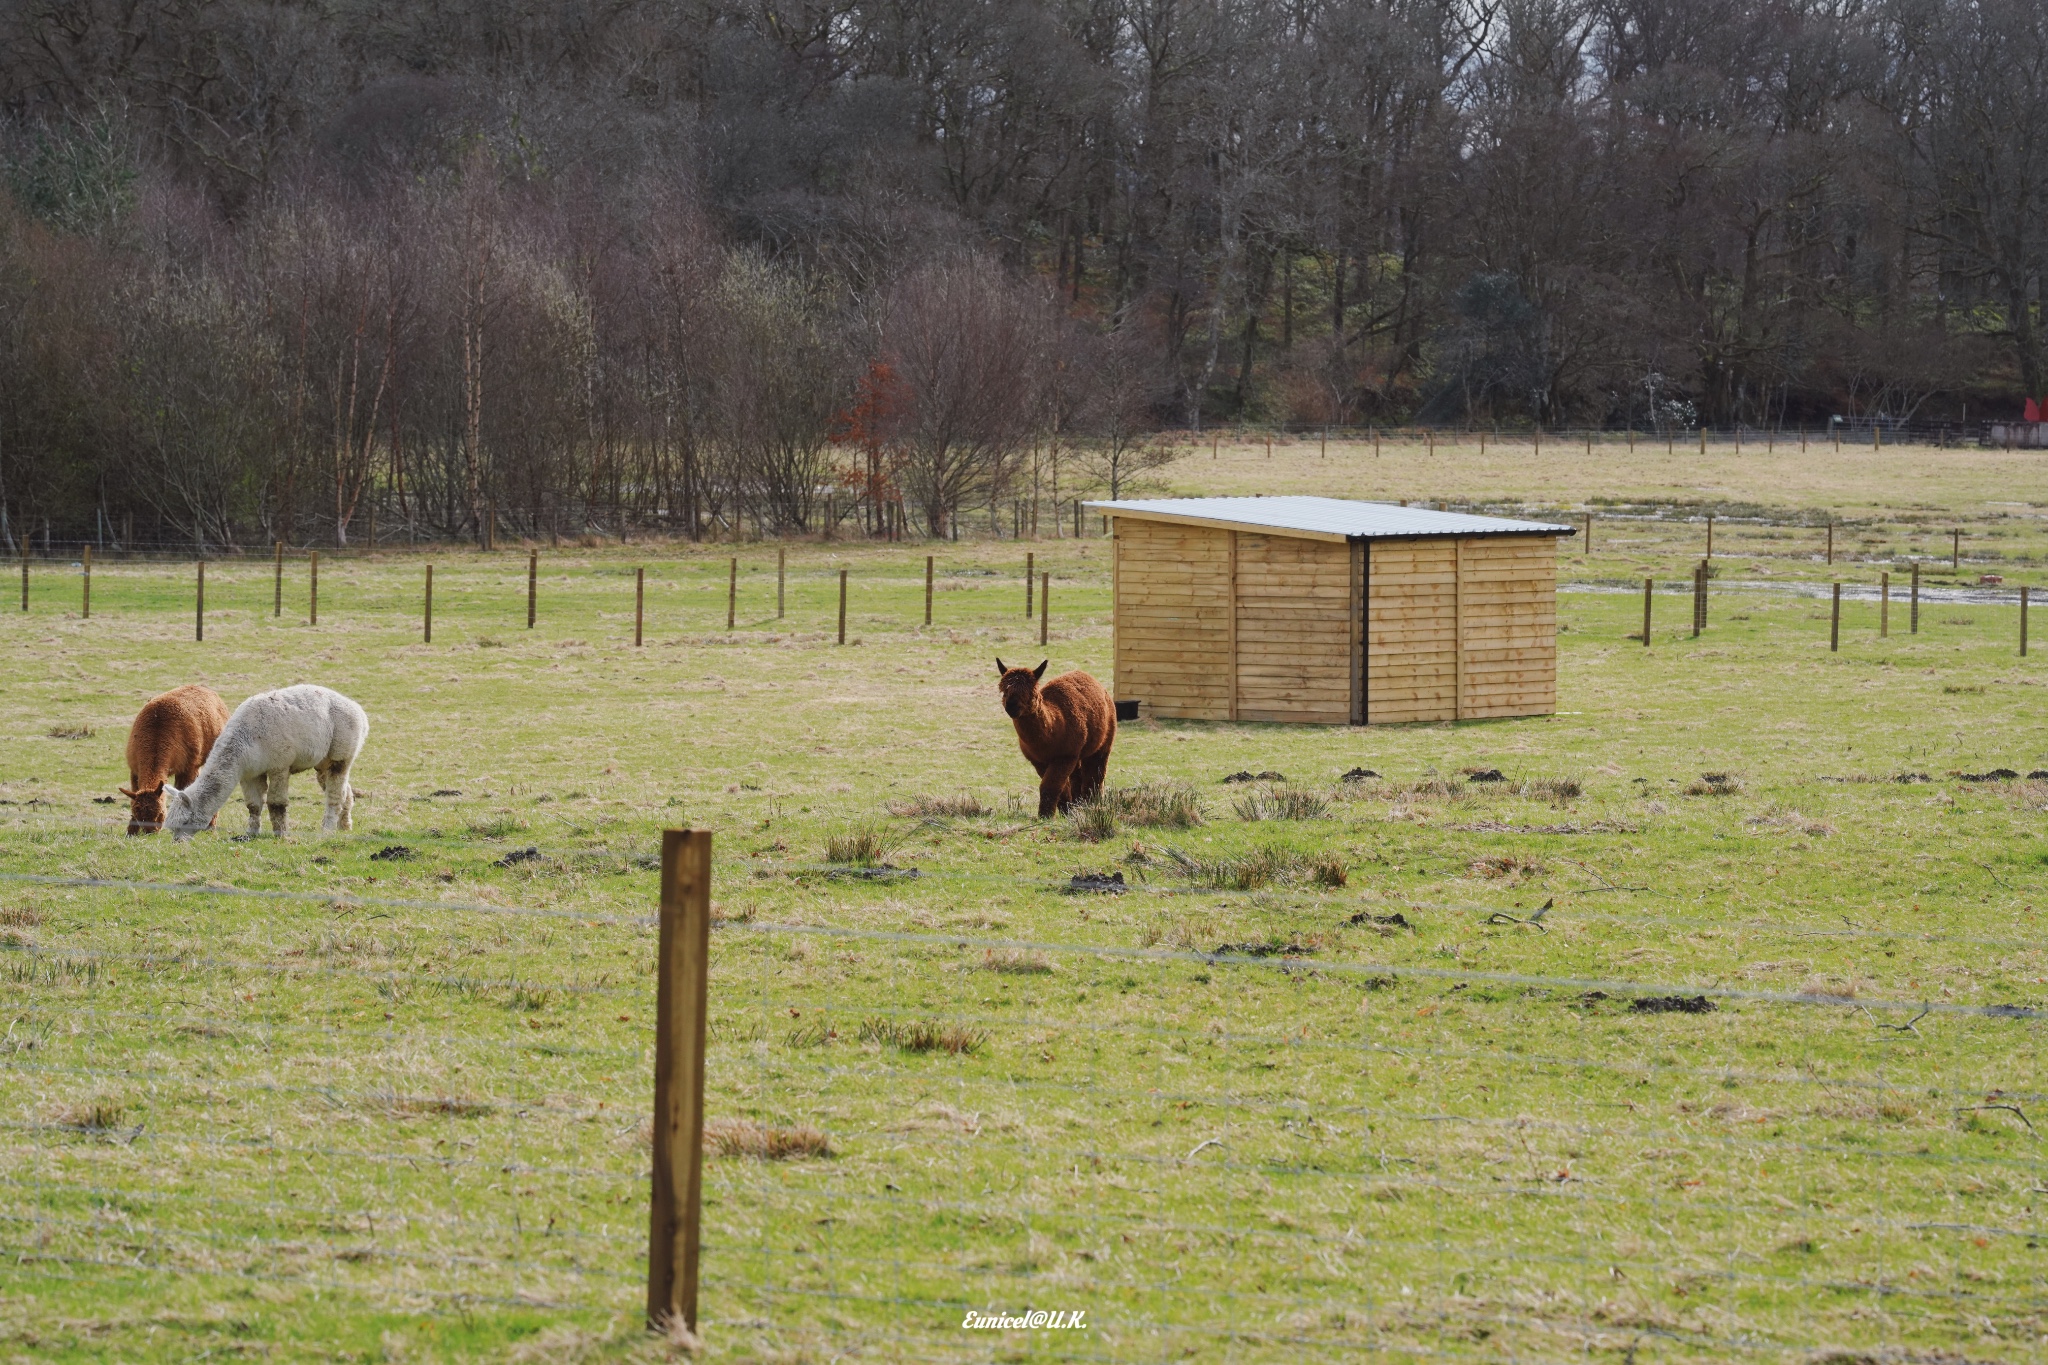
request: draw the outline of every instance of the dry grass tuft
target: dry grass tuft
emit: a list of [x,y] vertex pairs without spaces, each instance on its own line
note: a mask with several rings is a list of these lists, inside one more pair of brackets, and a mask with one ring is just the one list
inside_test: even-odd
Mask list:
[[1512,854],[1486,856],[1475,860],[1468,864],[1468,870],[1472,875],[1488,879],[1524,880],[1546,875],[1549,869],[1541,863]]
[[874,866],[880,864],[890,851],[891,843],[885,832],[874,826],[861,826],[828,837],[825,849],[825,858],[827,862],[860,866]]
[[807,1125],[784,1127],[743,1119],[719,1119],[705,1124],[704,1137],[715,1156],[736,1157],[767,1161],[831,1157],[835,1155],[825,1132]]
[[1348,882],[1348,869],[1340,856],[1333,853],[1306,854],[1287,849],[1265,848],[1231,858],[1198,861],[1176,853],[1174,857],[1181,869],[1196,883],[1224,889],[1251,891],[1269,886],[1307,883],[1328,887],[1342,887]]
[[375,1106],[394,1116],[425,1116],[471,1118],[491,1114],[497,1107],[492,1101],[459,1096],[410,1096],[387,1094],[373,1100]]
[[1690,796],[1723,796],[1740,794],[1745,788],[1739,776],[1727,773],[1707,773],[1683,787],[1684,794]]
[[67,740],[89,739],[95,736],[95,730],[91,725],[75,726],[60,726],[52,726],[47,732],[49,738]]
[[42,914],[32,906],[0,907],[0,926],[21,927],[35,927],[42,923]]
[[1788,807],[1774,805],[1759,813],[1749,816],[1744,822],[1746,826],[1757,829],[1774,828],[1814,837],[1825,837],[1836,833],[1836,827],[1830,822],[1810,817]]
[[947,797],[935,797],[920,794],[909,798],[887,802],[886,810],[893,816],[908,818],[974,818],[992,814],[992,809],[971,795],[963,794]]
[[1054,971],[1053,963],[1042,954],[1030,951],[1005,949],[990,949],[985,951],[980,969],[1006,974],[1047,974]]
[[1113,836],[1121,825],[1174,828],[1189,828],[1205,823],[1199,791],[1191,784],[1179,782],[1157,782],[1122,788],[1105,788],[1096,798],[1072,806],[1069,814],[1076,836],[1092,843]]
[[942,1051],[952,1055],[973,1054],[987,1042],[988,1036],[984,1031],[933,1020],[898,1021],[872,1017],[862,1022],[859,1029],[859,1039],[893,1046],[904,1051],[920,1053]]
[[86,1134],[95,1135],[116,1131],[122,1127],[126,1112],[122,1105],[108,1100],[92,1100],[59,1106],[52,1119],[54,1126]]
[[1232,803],[1240,819],[1248,822],[1269,819],[1294,820],[1309,820],[1326,818],[1331,803],[1328,797],[1302,789],[1273,787],[1254,791]]
[[1515,782],[1510,789],[1517,796],[1547,800],[1559,805],[1584,795],[1583,782],[1578,777],[1565,776],[1561,777],[1541,777],[1521,779]]

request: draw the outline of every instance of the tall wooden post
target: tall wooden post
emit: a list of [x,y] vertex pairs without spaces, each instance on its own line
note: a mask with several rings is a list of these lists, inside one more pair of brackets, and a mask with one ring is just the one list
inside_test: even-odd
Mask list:
[[1880,594],[1880,638],[1889,638],[1889,571],[1881,573]]
[[318,626],[318,575],[319,555],[317,551],[310,551],[309,556],[309,625]]
[[1841,583],[1837,581],[1833,583],[1832,594],[1830,642],[1831,653],[1838,650],[1841,600]]
[[280,539],[274,543],[274,618],[281,618],[282,600],[282,573],[284,542]]
[[737,563],[737,557],[730,557],[729,562],[729,573],[727,627],[729,631],[734,628],[736,619]]
[[634,644],[637,648],[643,646],[644,606],[644,567],[636,568],[636,592]]
[[1651,642],[1652,614],[1654,579],[1646,576],[1644,584],[1642,641],[1645,648],[1649,647]]
[[842,568],[839,573],[838,620],[837,642],[840,646],[845,644],[848,570]]
[[1920,564],[1916,560],[1911,567],[1909,633],[1917,635],[1920,610]]
[[783,619],[785,615],[786,555],[786,547],[778,547],[777,616],[778,620]]
[[1705,556],[1709,561],[1713,556],[1713,544],[1714,518],[1711,514],[1706,517],[1706,543]]
[[1035,553],[1027,553],[1025,615],[1028,620],[1034,615],[1035,563]]
[[429,562],[425,567],[423,610],[423,643],[431,644],[432,636],[433,581],[433,565]]
[[1694,638],[1698,637],[1702,629],[1704,585],[1704,561],[1693,570],[1693,607],[1692,634]]
[[87,544],[83,547],[82,560],[82,619],[90,620],[91,608],[92,545]]
[[925,587],[924,625],[928,627],[932,624],[934,581],[934,557],[928,555],[926,560]]
[[1834,563],[1834,526],[1831,520],[1826,527],[1826,562],[1830,564]]
[[1592,552],[1594,514],[1589,510],[1585,516],[1585,526],[1584,553],[1589,556]]
[[646,1324],[656,1330],[670,1330],[677,1321],[694,1333],[697,1325],[702,1155],[708,1003],[708,971],[712,842],[709,830],[666,830],[663,835],[660,914],[658,931],[654,1093]]
[[537,615],[537,549],[530,550],[527,589],[527,629],[535,628]]
[[204,641],[205,587],[205,560],[198,560],[196,569],[195,642]]
[[1049,571],[1042,574],[1039,606],[1040,644],[1045,646],[1049,637],[1049,623],[1050,613],[1049,594],[1050,576]]
[[1952,530],[1952,571],[1959,570],[1960,556],[1960,527]]

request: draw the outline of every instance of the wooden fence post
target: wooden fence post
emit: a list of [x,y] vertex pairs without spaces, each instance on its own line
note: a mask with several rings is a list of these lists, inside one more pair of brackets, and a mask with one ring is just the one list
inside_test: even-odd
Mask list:
[[932,624],[934,577],[934,556],[928,555],[926,560],[924,625],[928,627]]
[[318,573],[319,555],[317,551],[310,551],[309,556],[309,625],[318,626]]
[[1693,570],[1693,608],[1692,635],[1696,639],[1701,632],[1702,626],[1704,582],[1704,561]]
[[431,644],[432,636],[433,572],[433,565],[429,562],[425,567],[425,580],[423,614],[423,643]]
[[1048,570],[1042,575],[1041,580],[1039,621],[1040,625],[1040,644],[1045,646],[1049,637],[1049,596],[1050,574]]
[[783,619],[785,615],[786,559],[786,547],[778,547],[777,609],[777,620]]
[[1880,625],[1880,638],[1888,638],[1889,630],[1889,572],[1881,572]]
[[2019,657],[2026,657],[2028,652],[2028,623],[2030,588],[2024,585],[2020,589],[2019,630]]
[[1703,456],[1706,452],[1706,433],[1703,425],[1698,429],[1699,449],[1699,454]]
[[537,615],[537,549],[530,551],[527,587],[527,629],[535,628]]
[[670,1331],[677,1322],[694,1333],[697,1325],[705,1067],[708,1007],[708,964],[712,854],[709,830],[666,830],[663,835],[660,914],[658,927],[654,1094],[646,1324],[653,1330]]
[[195,642],[204,642],[204,616],[205,560],[197,561],[196,572]]
[[734,629],[736,618],[737,558],[731,557],[729,561],[729,574],[727,628],[729,631]]
[[82,612],[81,619],[89,620],[91,612],[91,592],[92,548],[89,543],[83,547],[82,560]]
[[1826,532],[1826,562],[1830,564],[1834,563],[1834,526],[1831,520],[1827,525]]
[[1584,553],[1588,555],[1592,554],[1593,538],[1593,528],[1594,516],[1592,512],[1588,511],[1585,516],[1586,526],[1584,544]]
[[275,561],[274,566],[274,618],[281,618],[282,598],[282,573],[284,542],[278,539],[274,546]]
[[1646,577],[1644,583],[1642,642],[1646,649],[1651,645],[1652,609],[1654,578]]
[[1838,651],[1841,597],[1841,583],[1837,581],[1833,583],[1832,594],[1830,644],[1831,652]]
[[635,647],[643,646],[644,608],[644,566],[636,568]]
[[1916,560],[1911,567],[1910,602],[1910,614],[1909,633],[1917,635],[1920,611],[1920,564]]
[[839,572],[838,625],[837,644],[845,645],[847,589],[848,570],[842,568]]
[[1025,614],[1028,621],[1034,615],[1035,564],[1035,554],[1027,552],[1026,591]]
[[1960,527],[1952,530],[1952,571],[1959,571],[1960,555]]
[[1706,519],[1706,544],[1705,555],[1706,559],[1711,560],[1713,556],[1714,515],[1709,514]]

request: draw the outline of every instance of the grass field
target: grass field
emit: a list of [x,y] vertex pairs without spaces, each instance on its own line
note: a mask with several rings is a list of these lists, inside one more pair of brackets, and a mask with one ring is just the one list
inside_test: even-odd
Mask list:
[[[1116,819],[1041,821],[993,689],[993,657],[1107,671],[1107,550],[1099,539],[939,545],[935,626],[922,628],[924,547],[791,546],[788,617],[774,618],[774,548],[635,546],[544,553],[539,628],[524,629],[525,555],[437,551],[435,643],[419,642],[420,555],[323,562],[320,625],[305,625],[302,569],[275,619],[267,560],[209,565],[207,641],[193,642],[189,565],[102,563],[81,621],[76,573],[37,566],[30,613],[0,616],[9,683],[0,693],[0,1144],[0,1360],[659,1359],[641,1330],[657,832],[684,824],[716,831],[710,1122],[726,1150],[706,1167],[705,1356],[728,1360],[2048,1359],[2046,839],[2048,668],[2017,655],[2013,607],[1929,600],[1916,636],[1855,601],[1831,654],[1826,604],[1777,584],[1831,576],[1768,523],[1819,506],[1905,529],[2007,531],[1991,571],[2041,585],[2042,509],[2006,505],[2025,460],[1989,452],[1887,452],[1870,466],[1720,461],[1704,474],[1598,456],[1533,470],[1502,452],[1395,453],[1322,480],[1314,446],[1198,457],[1168,472],[1176,491],[1287,491],[1657,510],[1561,565],[1567,582],[1684,578],[1699,528],[1672,510],[1709,495],[1759,511],[1696,641],[1671,597],[1645,650],[1637,597],[1565,592],[1558,716],[1364,731],[1143,721],[1120,732],[1111,784],[1152,789]],[[124,728],[142,699],[188,680],[240,697],[301,679],[340,687],[372,714],[353,835],[319,836],[316,788],[300,777],[290,839],[235,842],[239,806],[190,845],[120,837]],[[962,1331],[966,1309],[1087,1311],[1081,1332]],[[1023,617],[1023,550],[1054,571],[1051,642]],[[632,648],[633,571],[648,566],[648,643]],[[727,554],[743,561],[738,626],[724,630]],[[839,568],[850,570],[848,645],[833,644]],[[1087,874],[1123,873],[1127,895],[1068,893]],[[1199,824],[1139,823],[1189,803]]]

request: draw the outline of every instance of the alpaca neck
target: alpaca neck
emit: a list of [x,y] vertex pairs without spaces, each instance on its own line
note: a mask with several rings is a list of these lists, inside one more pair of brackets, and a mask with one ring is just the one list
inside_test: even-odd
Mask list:
[[223,735],[187,791],[195,810],[210,819],[224,806],[239,780],[239,760],[240,744]]
[[1057,717],[1053,710],[1043,702],[1039,693],[1035,689],[1020,707],[1016,722],[1019,729],[1035,735],[1043,735],[1051,729]]

